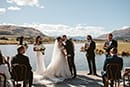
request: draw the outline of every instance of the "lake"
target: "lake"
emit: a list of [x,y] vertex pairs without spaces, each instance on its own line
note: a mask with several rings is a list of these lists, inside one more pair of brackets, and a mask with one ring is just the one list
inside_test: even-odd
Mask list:
[[[78,71],[87,71],[88,69],[88,65],[87,60],[85,54],[86,53],[80,52],[80,47],[84,45],[82,44],[75,44],[75,61],[76,67]],[[11,59],[12,57],[13,56],[17,53],[16,48],[17,50],[17,45],[0,45],[0,49],[2,52],[4,56],[10,56]],[[29,45],[28,49],[27,50],[26,55],[29,56],[31,65],[32,65],[33,71],[36,69],[36,61],[37,61],[36,59],[35,52],[33,52],[33,45]],[[52,55],[53,48],[53,44],[45,44],[46,49],[44,58],[45,58],[46,67],[49,63],[50,63]],[[105,56],[106,55],[96,55],[95,60],[96,58],[96,66],[98,71],[102,70],[103,64],[104,64]],[[123,57],[124,67],[130,67],[130,57]]]

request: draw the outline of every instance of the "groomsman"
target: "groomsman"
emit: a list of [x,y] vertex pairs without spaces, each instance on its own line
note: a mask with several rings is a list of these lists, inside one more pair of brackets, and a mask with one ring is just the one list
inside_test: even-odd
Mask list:
[[111,32],[109,35],[108,33],[108,40],[105,42],[104,47],[103,47],[106,52],[106,57],[110,55],[110,50],[113,48],[117,48],[118,44],[116,40],[113,39],[113,36]]
[[93,75],[97,75],[96,70],[95,57],[95,52],[94,51],[96,47],[96,45],[91,36],[92,35],[87,35],[87,40],[85,44],[86,55],[88,63],[89,69],[89,71],[88,75],[95,74]]
[[72,41],[67,39],[67,36],[65,35],[62,36],[63,38],[64,43],[63,44],[67,52],[67,56],[66,54],[67,58],[67,59],[70,71],[73,76],[72,78],[75,78],[77,76],[76,71],[76,69],[74,61],[74,45]]

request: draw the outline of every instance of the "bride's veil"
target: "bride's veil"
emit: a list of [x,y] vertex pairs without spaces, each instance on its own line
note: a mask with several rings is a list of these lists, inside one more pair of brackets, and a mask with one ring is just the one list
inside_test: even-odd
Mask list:
[[54,45],[52,56],[52,57],[51,61],[47,68],[47,69],[52,68],[54,64],[57,64],[58,59],[59,61],[60,53],[61,53],[59,48],[58,47],[58,41],[56,39]]

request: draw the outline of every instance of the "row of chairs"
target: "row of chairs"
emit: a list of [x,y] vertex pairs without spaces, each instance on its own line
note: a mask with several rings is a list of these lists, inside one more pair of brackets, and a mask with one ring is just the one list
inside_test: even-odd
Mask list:
[[[107,76],[105,79],[106,80],[105,85],[105,87],[109,87],[110,83],[111,85],[111,79],[114,83],[114,87],[120,87],[120,77],[121,79],[120,72],[120,68],[119,64],[107,64],[106,68]],[[129,69],[125,69],[125,71],[123,75],[123,87],[130,87],[130,67]],[[127,83],[127,84],[126,85],[126,83]]]
[[[16,64],[12,66],[12,70],[11,75],[12,73],[12,79],[11,79],[13,83],[14,87],[23,87],[23,84],[27,84],[28,81],[26,79],[27,71],[27,67],[25,65],[21,64]],[[0,74],[0,87],[6,87],[6,78],[5,74],[1,73]]]
[[6,77],[4,73],[0,72],[0,87],[6,87]]
[[[14,87],[18,87],[21,83],[22,81],[22,85],[27,83],[26,77],[27,73],[27,67],[24,65],[22,64],[18,65],[20,64],[16,64],[12,66],[12,75]],[[108,64],[106,68],[107,74],[105,85],[105,87],[108,87],[110,80],[113,80],[114,84],[115,87],[120,87],[120,72],[119,68],[120,70],[119,64]],[[126,69],[124,74],[123,77],[123,87],[130,87],[130,69]],[[0,73],[0,87],[6,87],[6,76],[2,73]],[[127,85],[126,83],[127,80]]]

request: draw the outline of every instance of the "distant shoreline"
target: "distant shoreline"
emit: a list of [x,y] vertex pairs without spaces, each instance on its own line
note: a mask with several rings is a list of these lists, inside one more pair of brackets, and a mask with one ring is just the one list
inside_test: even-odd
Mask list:
[[[118,54],[124,56],[130,56],[130,42],[118,41]],[[104,42],[106,41],[95,41],[97,45],[96,50],[95,49],[96,54],[104,54],[105,52],[103,48]],[[18,45],[18,41],[2,40],[0,40],[0,45]],[[44,42],[43,40],[43,44],[54,44],[54,41],[50,41]],[[86,42],[84,41],[74,41],[74,43],[79,44],[83,44]],[[28,44],[34,44],[30,42],[31,43],[28,42]]]

